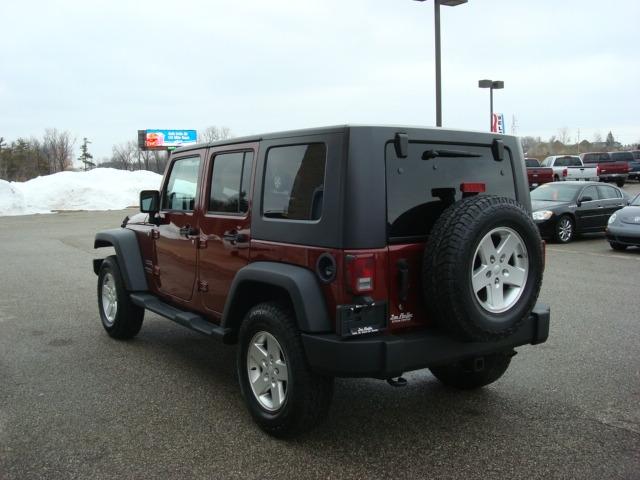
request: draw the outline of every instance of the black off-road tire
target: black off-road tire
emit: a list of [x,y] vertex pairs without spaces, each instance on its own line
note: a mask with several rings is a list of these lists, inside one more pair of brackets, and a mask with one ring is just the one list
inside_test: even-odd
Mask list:
[[435,377],[444,384],[451,387],[468,390],[482,387],[492,383],[499,379],[506,371],[514,354],[512,351],[508,353],[498,353],[489,355],[476,359],[467,360],[445,366],[431,367],[430,370]]
[[[129,339],[135,337],[140,330],[143,322],[145,310],[131,302],[129,294],[126,289],[118,263],[116,255],[114,255],[105,258],[100,267],[98,278],[97,291],[99,312],[102,324],[107,333],[112,337],[118,339]],[[115,316],[111,321],[105,311],[103,299],[103,284],[107,278],[113,279],[113,285],[115,289],[115,296],[117,299],[117,304]]]
[[[423,260],[423,282],[425,303],[430,317],[439,327],[462,340],[473,341],[492,341],[512,335],[529,315],[537,299],[542,281],[543,267],[542,241],[538,230],[529,213],[516,200],[495,196],[473,196],[455,203],[445,210],[435,224],[429,236]],[[519,234],[528,252],[529,269],[524,288],[518,300],[506,311],[494,314],[483,308],[477,299],[471,283],[471,273],[476,249],[481,239],[497,227],[507,227]]]
[[[554,239],[559,243],[565,244],[571,242],[575,237],[575,223],[571,216],[566,214],[560,216],[556,222],[554,234]],[[566,234],[563,239],[562,229],[564,225],[569,225],[570,229],[567,238]]]
[[627,249],[627,245],[622,244],[615,242],[609,242],[612,249],[616,251],[624,251]]
[[[289,438],[310,430],[319,424],[326,416],[329,410],[333,393],[333,378],[313,373],[308,365],[294,315],[289,307],[277,302],[267,302],[253,306],[245,317],[239,331],[239,344],[237,360],[237,371],[242,395],[246,405],[257,424],[270,435],[281,438]],[[260,332],[266,332],[275,337],[286,360],[288,378],[284,403],[277,411],[270,411],[262,406],[254,394],[250,384],[249,374],[247,368],[247,353],[251,339]]]

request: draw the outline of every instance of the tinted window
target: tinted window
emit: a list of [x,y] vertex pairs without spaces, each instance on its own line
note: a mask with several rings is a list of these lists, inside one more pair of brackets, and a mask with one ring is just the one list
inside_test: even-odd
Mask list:
[[617,199],[621,198],[621,194],[618,190],[613,187],[604,185],[598,185],[597,188],[600,199]]
[[635,160],[640,160],[640,151],[633,151],[632,154]]
[[209,204],[209,211],[215,212],[234,213],[246,213],[248,210],[248,193],[249,193],[253,159],[253,152],[234,152],[236,153],[220,154],[214,157],[211,190]]
[[162,203],[163,209],[172,210],[192,211],[194,209],[198,180],[200,165],[200,157],[191,157],[176,160],[173,164],[168,182],[163,194]]
[[633,161],[634,157],[632,153],[630,152],[614,152],[610,154],[613,160],[616,161]]
[[540,166],[539,163],[536,159],[525,159],[526,166],[529,168],[539,167]]
[[549,201],[568,202],[574,200],[581,187],[580,185],[572,185],[562,184],[565,182],[556,182],[558,183],[546,184],[540,186],[531,192],[531,200]]
[[600,155],[601,154],[595,153],[588,153],[590,154],[585,154],[583,158],[583,162],[587,164],[590,163],[597,163],[599,159]]
[[322,213],[323,193],[326,157],[326,148],[324,144],[307,144],[291,146],[269,148],[267,155],[264,177],[263,198],[262,207],[264,217],[294,220],[319,220]]
[[598,192],[595,186],[590,186],[586,188],[585,188],[581,194],[581,199],[587,197],[591,197],[592,202],[593,201],[600,199],[599,198]]
[[560,157],[556,159],[555,164],[555,166],[559,166],[563,167],[568,166],[582,166],[582,162],[581,164],[579,157],[571,156],[563,156],[565,157]]

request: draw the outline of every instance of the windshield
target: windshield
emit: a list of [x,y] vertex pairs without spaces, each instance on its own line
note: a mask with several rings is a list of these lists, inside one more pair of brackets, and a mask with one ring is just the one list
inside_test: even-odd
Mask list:
[[574,200],[578,192],[582,187],[582,185],[552,184],[546,184],[537,188],[531,192],[531,199],[539,201],[549,201],[568,202]]
[[638,194],[632,201],[630,204],[632,206],[640,206],[640,194]]

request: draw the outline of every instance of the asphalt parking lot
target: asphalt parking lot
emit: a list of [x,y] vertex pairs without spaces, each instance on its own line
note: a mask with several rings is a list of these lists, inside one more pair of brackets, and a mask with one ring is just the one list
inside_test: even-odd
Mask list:
[[[329,420],[319,429],[293,441],[273,440],[255,427],[242,402],[234,371],[235,351],[149,313],[139,336],[131,342],[112,341],[101,328],[96,305],[96,280],[90,260],[102,253],[91,249],[95,231],[118,226],[128,211],[64,213],[21,217],[0,217],[0,480],[39,478],[452,478],[558,478],[631,479],[640,477],[640,249],[613,253],[602,234],[586,236],[568,245],[549,244],[541,301],[552,305],[551,339],[538,347],[521,347],[505,377],[481,391],[460,393],[443,387],[426,371],[408,373],[408,387],[394,388],[379,380],[338,380]],[[640,191],[638,183],[625,187],[631,194]]]

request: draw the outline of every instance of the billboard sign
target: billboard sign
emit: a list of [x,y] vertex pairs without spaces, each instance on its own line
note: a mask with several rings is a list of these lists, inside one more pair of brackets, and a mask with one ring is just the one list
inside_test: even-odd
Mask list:
[[491,128],[491,132],[496,133],[504,134],[505,130],[504,115],[500,113],[495,113],[492,115]]
[[141,150],[170,150],[182,146],[197,143],[197,134],[196,130],[178,130],[156,129],[138,130],[138,145]]

